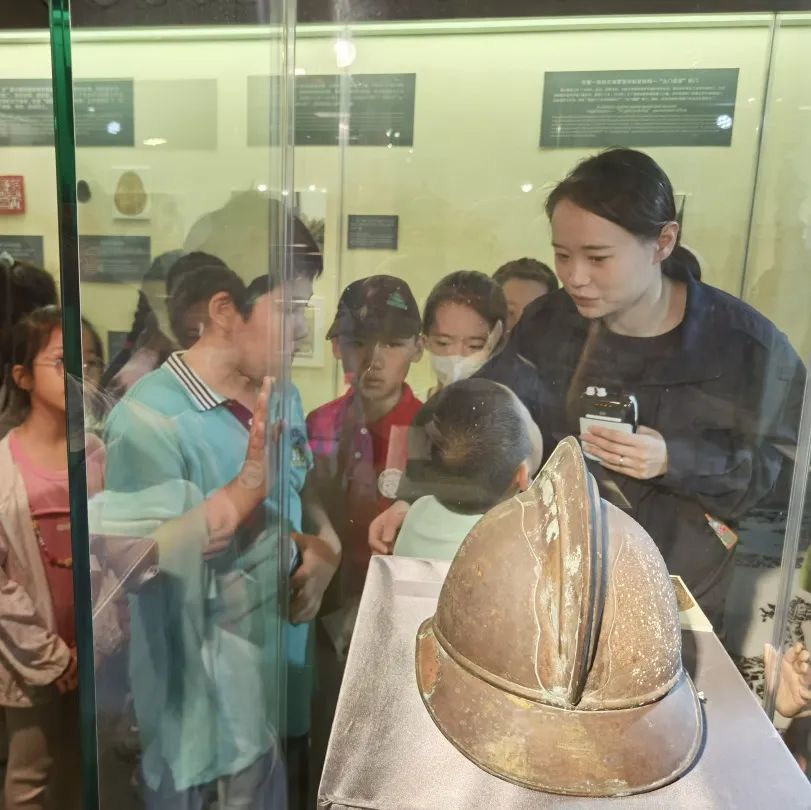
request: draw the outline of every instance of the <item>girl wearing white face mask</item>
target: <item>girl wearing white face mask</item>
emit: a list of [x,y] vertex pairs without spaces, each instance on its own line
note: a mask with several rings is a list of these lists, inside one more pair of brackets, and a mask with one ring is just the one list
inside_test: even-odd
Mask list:
[[423,320],[423,330],[437,384],[427,394],[431,396],[444,386],[473,376],[503,344],[507,311],[506,299],[499,285],[491,278],[479,272],[462,270],[444,277],[432,290],[425,305]]

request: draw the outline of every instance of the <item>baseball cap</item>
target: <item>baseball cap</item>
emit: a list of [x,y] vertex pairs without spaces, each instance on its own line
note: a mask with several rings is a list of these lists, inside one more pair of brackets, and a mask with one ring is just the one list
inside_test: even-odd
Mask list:
[[386,275],[375,275],[351,283],[344,290],[339,300],[336,316],[326,335],[327,339],[344,336],[361,337],[384,336],[394,338],[406,338],[420,334],[421,322],[419,308],[407,283],[401,279]]

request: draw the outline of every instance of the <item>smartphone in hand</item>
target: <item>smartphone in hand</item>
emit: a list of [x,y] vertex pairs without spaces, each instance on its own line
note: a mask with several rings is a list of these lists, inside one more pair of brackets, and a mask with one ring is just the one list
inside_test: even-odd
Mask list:
[[[635,433],[639,424],[639,412],[637,399],[633,394],[609,392],[605,387],[589,386],[581,396],[579,402],[579,416],[580,434],[585,433],[589,427],[601,427],[628,433]],[[593,460],[600,460],[585,451],[584,456]]]

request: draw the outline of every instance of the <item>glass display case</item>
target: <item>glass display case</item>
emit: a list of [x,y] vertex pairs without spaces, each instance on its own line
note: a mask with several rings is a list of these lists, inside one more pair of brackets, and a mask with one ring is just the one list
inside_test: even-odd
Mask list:
[[[0,252],[45,268],[60,282],[69,419],[71,513],[85,807],[397,807],[470,806],[466,776],[416,802],[392,758],[409,756],[396,731],[397,712],[423,711],[410,680],[414,703],[374,703],[373,683],[413,678],[413,635],[407,663],[396,661],[396,622],[378,618],[404,594],[429,616],[447,568],[406,558],[450,560],[482,512],[529,483],[566,433],[584,432],[597,411],[632,436],[584,440],[602,496],[640,521],[720,642],[716,649],[683,614],[685,664],[692,675],[725,650],[805,769],[808,732],[785,693],[792,664],[778,655],[764,672],[764,646],[808,645],[811,408],[804,375],[811,356],[811,166],[805,158],[811,148],[811,10],[595,14],[504,17],[499,8],[457,3],[442,14],[342,2],[270,4],[73,3],[51,0],[49,31],[1,32],[6,68],[0,80]],[[459,416],[447,393],[473,377],[507,384],[540,430],[543,444],[505,432],[498,458],[520,452],[503,485],[490,477],[488,499],[446,509],[440,484],[418,480],[412,426],[430,436],[442,407]],[[491,424],[483,414],[459,433],[485,441],[508,430],[509,400]],[[606,180],[559,185],[582,161],[612,149],[620,165],[587,164]],[[740,759],[765,786],[789,772],[790,758],[781,750],[776,766]],[[361,783],[370,795],[351,794],[351,774],[377,757],[393,769]],[[471,456],[462,467],[467,478],[504,474]],[[740,720],[742,744],[764,734],[759,717]],[[375,573],[376,625],[370,630],[372,595],[361,597],[368,571]],[[620,285],[631,254],[639,275]],[[103,482],[87,472],[102,453]],[[725,710],[754,711],[743,699]],[[581,219],[559,219],[568,204]],[[733,777],[713,771],[716,787]]]
[[[67,2],[50,6],[50,31],[13,34],[3,45],[18,68],[3,80],[4,167],[18,169],[18,188],[29,204],[4,220],[2,248],[12,256],[12,273],[23,259],[52,271],[60,279],[69,428],[72,559],[76,612],[75,655],[79,661],[82,722],[55,742],[53,769],[35,761],[55,786],[66,748],[78,751],[79,729],[85,756],[81,777],[85,807],[179,806],[178,802],[228,806],[286,806],[287,653],[295,688],[308,680],[307,626],[292,627],[309,605],[288,607],[294,571],[312,570],[311,551],[290,538],[301,527],[301,493],[309,457],[299,400],[290,393],[289,356],[304,327],[304,306],[313,280],[322,272],[320,254],[312,239],[299,239],[293,221],[290,83],[293,34],[282,3],[245,21],[262,27],[219,32],[188,30],[164,40],[165,31],[126,29],[97,33],[72,26]],[[75,807],[76,771],[70,787],[47,806]],[[249,112],[258,127],[256,146],[249,146],[245,122]],[[248,95],[248,75],[262,77],[262,92]],[[12,740],[8,774],[21,766]],[[235,61],[232,49],[246,45],[251,57]],[[15,788],[8,778],[6,804],[16,806]],[[212,321],[206,313],[215,298],[222,308]]]

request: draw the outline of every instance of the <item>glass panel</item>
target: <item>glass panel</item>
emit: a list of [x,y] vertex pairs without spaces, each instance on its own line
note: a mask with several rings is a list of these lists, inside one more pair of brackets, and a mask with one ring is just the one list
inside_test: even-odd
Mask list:
[[[62,275],[72,291],[66,302],[65,361],[72,387],[84,392],[87,503],[75,507],[89,522],[89,589],[76,591],[92,608],[92,643],[82,664],[84,697],[95,695],[95,750],[86,745],[87,762],[97,761],[99,807],[287,807],[288,773],[283,754],[287,733],[286,634],[295,640],[305,669],[308,627],[287,624],[290,581],[306,591],[316,551],[301,538],[301,493],[310,457],[297,397],[288,379],[293,344],[305,331],[304,309],[322,261],[314,240],[292,218],[289,87],[293,38],[286,3],[254,9],[250,26],[172,29],[144,27],[74,28],[70,40],[74,69],[55,24],[52,36],[57,84],[66,83],[69,103],[56,107],[58,129],[74,137],[59,157],[63,196],[78,217],[61,223]],[[307,592],[293,601],[291,619],[307,618]],[[83,328],[71,334],[67,315],[81,304]],[[85,367],[69,367],[69,353],[82,346]],[[88,549],[86,530],[73,547]],[[259,94],[251,91],[254,76],[262,80]],[[86,806],[97,806],[91,788]],[[46,238],[57,244],[53,225]],[[148,6],[140,23],[150,23]]]
[[[793,805],[806,788],[732,668],[762,698],[764,642],[805,643],[808,502],[799,497],[809,469],[797,439],[811,336],[807,318],[809,238],[807,84],[811,19],[805,14],[694,14],[455,20],[357,23],[362,4],[335,2],[326,25],[298,25],[293,98],[291,4],[239,5],[231,24],[170,29],[159,5],[94,11],[73,35],[75,147],[61,167],[62,275],[67,278],[65,366],[83,381],[87,443],[106,452],[103,485],[88,476],[95,668],[83,667],[83,692],[95,695],[101,805],[178,807],[179,795],[226,808],[241,790],[270,790],[269,806],[402,806],[404,795],[424,807],[446,807],[474,794],[490,806],[511,806],[511,786],[467,765],[432,725],[413,682],[418,623],[434,613],[447,566],[479,517],[506,514],[520,489],[544,505],[549,542],[536,548],[519,531],[495,530],[441,644],[467,623],[479,633],[455,659],[479,666],[456,694],[464,716],[491,718],[457,747],[488,770],[511,778],[535,731],[519,736],[521,713],[500,737],[493,731],[504,712],[464,703],[486,672],[519,712],[529,699],[548,704],[506,659],[538,629],[514,607],[531,604],[539,627],[536,645],[565,669],[567,565],[540,562],[562,542],[585,543],[571,516],[594,506],[593,494],[575,479],[554,530],[538,467],[552,452],[590,425],[619,427],[585,446],[601,495],[649,531],[669,571],[687,584],[680,598],[684,666],[705,698],[703,764],[670,789],[689,791],[704,778],[733,804]],[[256,385],[268,371],[275,377],[269,412],[269,457],[243,467]],[[49,200],[31,108],[23,142],[6,150]],[[45,78],[46,42],[25,40],[13,79]],[[651,616],[673,610],[667,588],[648,575],[633,586]],[[20,234],[42,233],[45,264],[57,257],[56,223],[26,214]],[[266,465],[273,480],[263,521],[238,520],[251,501]],[[539,750],[566,750],[565,717],[589,689],[580,684],[552,727],[556,744]],[[582,610],[601,598],[596,575],[572,589]],[[590,763],[617,762],[600,747],[611,735],[585,734]],[[539,610],[527,576],[562,595]],[[590,671],[612,629],[602,626],[579,674]],[[81,311],[98,334],[78,336],[77,273],[81,274]],[[605,507],[605,543],[618,539],[618,513]],[[686,728],[683,711],[665,726],[670,740]],[[595,159],[568,185],[559,183],[585,159]],[[72,210],[78,210],[78,251],[70,239]],[[206,5],[206,20],[223,23],[219,8]],[[644,636],[648,614],[628,625]],[[638,152],[600,156],[619,144]],[[56,79],[68,80],[63,49]],[[482,597],[477,579],[498,584]],[[801,722],[786,739],[804,742]],[[736,761],[734,779],[719,763]]]
[[[50,105],[51,63],[47,30],[4,31],[0,33],[4,55],[11,60],[0,77],[0,281],[0,546],[2,550],[0,616],[2,640],[0,659],[0,742],[5,808],[40,799],[39,790],[47,781],[53,789],[79,802],[79,720],[76,686],[75,637],[71,598],[72,589],[68,479],[59,302],[59,244],[56,238],[57,198],[53,121]],[[51,566],[37,541],[43,537],[54,542],[61,566]],[[48,23],[44,6],[38,14],[18,16],[17,24]],[[71,453],[71,476],[82,481],[81,458]],[[62,596],[49,614],[50,586]],[[49,755],[56,755],[61,767],[49,769]],[[58,735],[64,747],[53,750]]]
[[[487,421],[498,394],[472,416],[471,374],[508,385],[522,400],[543,435],[544,457],[595,418],[622,433],[591,440],[589,466],[604,498],[626,512],[651,534],[671,574],[680,576],[691,594],[683,595],[684,663],[709,702],[702,713],[714,740],[739,727],[750,752],[769,745],[770,730],[736,677],[733,659],[753,689],[763,684],[763,651],[778,598],[789,494],[809,349],[807,251],[803,236],[805,83],[810,33],[805,15],[712,14],[354,23],[365,12],[359,4],[334,3],[335,25],[300,25],[297,32],[296,185],[300,207],[325,223],[325,275],[316,285],[313,319],[324,326],[325,354],[295,360],[293,376],[307,408],[317,485],[343,547],[343,561],[317,622],[318,682],[314,712],[313,771],[323,768],[320,798],[395,806],[408,794],[429,807],[455,803],[461,790],[501,790],[455,761],[425,720],[413,681],[414,638],[420,621],[433,613],[445,568],[436,562],[413,567],[405,557],[451,560],[467,534],[467,555],[456,556],[454,570],[474,558],[476,516],[508,509],[509,496],[532,479],[522,477],[521,440],[506,438],[508,405],[496,425]],[[514,685],[520,664],[482,663],[498,639],[499,606],[472,587],[457,596],[454,628],[463,627],[466,612],[480,616],[481,637],[454,652]],[[491,563],[519,601],[522,572],[540,563],[493,529]],[[488,758],[503,738],[479,726],[464,753],[492,772],[509,775],[510,764]],[[717,720],[721,682],[741,701],[738,725]],[[384,738],[385,776],[370,775],[361,751]],[[558,185],[580,162],[618,145],[635,151],[596,159],[578,182]],[[796,790],[792,760],[784,750],[770,761]],[[515,622],[501,628],[516,644],[536,631]],[[489,496],[472,509],[459,492],[475,492],[486,480]],[[466,704],[458,687],[456,710],[481,717],[489,706]],[[463,476],[448,460],[450,436],[455,454],[468,447]],[[497,461],[512,467],[503,485],[492,483]],[[444,788],[427,792],[424,782],[440,770]],[[543,569],[537,582],[552,588],[559,575]],[[412,297],[424,320],[420,330],[409,317]],[[369,544],[394,556],[369,562]],[[405,305],[396,315],[386,305],[394,294]],[[503,556],[516,560],[514,572],[497,567]],[[504,338],[526,304],[527,316]],[[712,683],[710,661],[724,677]]]
[[[649,70],[714,70],[738,67],[734,138],[726,148],[648,148],[673,177],[686,240],[700,251],[704,273],[711,283],[739,296],[743,281],[745,241],[734,236],[748,231],[771,38],[771,18],[767,15],[714,16],[700,15],[675,17],[593,17],[575,20],[483,20],[470,22],[394,23],[350,28],[299,26],[296,65],[302,94],[322,75],[345,75],[347,87],[369,76],[416,77],[416,100],[408,117],[414,129],[413,143],[405,144],[387,105],[378,103],[377,119],[362,108],[366,129],[377,127],[378,145],[363,146],[347,109],[349,131],[344,155],[306,140],[315,103],[310,100],[306,124],[298,123],[296,166],[297,187],[317,199],[324,188],[335,201],[328,212],[327,241],[333,230],[334,248],[326,250],[328,284],[322,284],[327,324],[338,294],[351,281],[380,271],[404,276],[421,302],[439,278],[456,269],[494,270],[513,257],[532,256],[551,265],[553,260],[542,204],[553,184],[594,148],[539,148],[545,73],[571,71],[621,71],[599,79],[611,81],[650,80]],[[347,216],[396,210],[401,226],[396,250],[349,248]],[[308,406],[317,404],[322,374],[297,367],[296,377]],[[434,382],[428,352],[409,378],[415,391],[426,392]],[[472,49],[488,54],[500,67],[469,57]],[[723,208],[724,220],[710,221],[705,212]],[[660,82],[687,80],[674,73],[655,77]],[[500,92],[505,81],[512,90],[507,97]],[[737,54],[741,43],[748,57],[742,61]],[[348,63],[341,71],[335,66],[338,57]],[[409,105],[407,93],[400,96],[400,107]],[[637,70],[646,74],[634,77],[620,72]],[[614,47],[619,40],[624,44],[621,56]],[[720,77],[699,73],[706,82]],[[376,91],[364,86],[357,92],[370,94]]]
[[[781,326],[806,362],[811,358],[811,333],[806,310],[796,302],[808,298],[808,279],[805,270],[811,257],[811,202],[808,166],[799,156],[810,146],[807,119],[811,106],[811,91],[795,78],[811,68],[807,45],[811,34],[811,17],[806,14],[779,15],[771,66],[769,94],[759,166],[745,288],[746,299]],[[811,501],[808,497],[808,423],[798,445],[786,539],[782,552],[782,566],[779,570],[782,537],[774,530],[782,524],[771,509],[761,509],[748,519],[757,527],[739,570],[746,576],[749,600],[737,602],[746,611],[737,620],[745,676],[751,677],[758,692],[763,692],[767,713],[777,709],[775,720],[792,752],[806,771],[809,759],[808,719],[796,718],[806,702],[799,688],[802,651],[809,643],[808,617],[811,606],[808,554]],[[783,677],[769,680],[777,694],[769,696],[760,662],[766,641],[788,654],[779,670]],[[807,388],[804,408],[809,408]]]

